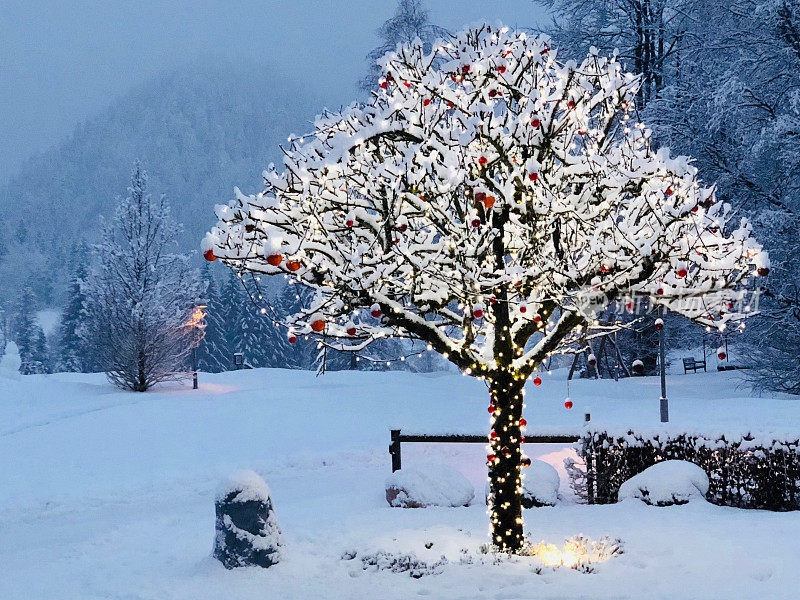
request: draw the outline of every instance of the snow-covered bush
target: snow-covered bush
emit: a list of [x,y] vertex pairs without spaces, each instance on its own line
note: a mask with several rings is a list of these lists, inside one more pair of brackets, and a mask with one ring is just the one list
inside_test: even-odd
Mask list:
[[213,554],[228,569],[245,566],[258,566],[266,568],[280,561],[281,533],[274,510],[268,486],[260,476],[252,471],[246,470],[235,473],[218,491],[215,502],[216,518],[216,531]]
[[618,492],[618,500],[637,499],[654,506],[668,506],[685,504],[693,500],[701,500],[705,501],[709,486],[709,478],[703,469],[693,463],[677,460],[668,460],[654,465],[623,483]]
[[762,435],[746,432],[731,432],[708,434],[697,432],[666,432],[659,430],[648,432],[595,430],[585,432],[575,447],[588,466],[585,476],[590,502],[603,504],[617,502],[620,487],[628,480],[652,466],[666,460],[688,461],[698,466],[708,475],[709,486],[706,498],[714,504],[746,508],[756,508],[774,510],[800,510],[800,439],[794,436]]
[[359,557],[363,571],[390,571],[394,573],[407,573],[411,577],[417,579],[427,575],[440,574],[448,563],[447,557],[442,556],[436,561],[429,563],[419,559],[414,553],[396,553],[381,551],[360,554],[356,551],[348,551],[342,554],[342,560],[353,560]]
[[423,508],[429,506],[445,506],[449,507],[468,506],[474,498],[474,486],[458,471],[445,465],[435,464],[428,464],[417,468],[408,468],[395,472],[386,480],[386,498],[391,506],[407,508]]
[[[540,460],[532,460],[530,467],[526,469],[523,481],[522,503],[524,508],[529,508],[545,506],[553,506],[557,503],[560,480],[558,472],[552,465]],[[490,491],[490,487],[487,481],[486,490],[486,497],[488,502]]]

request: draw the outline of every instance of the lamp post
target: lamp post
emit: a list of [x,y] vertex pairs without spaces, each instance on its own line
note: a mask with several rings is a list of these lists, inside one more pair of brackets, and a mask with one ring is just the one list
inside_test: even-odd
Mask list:
[[659,317],[662,321],[662,326],[658,329],[659,343],[660,382],[661,384],[660,411],[660,419],[663,424],[669,421],[669,414],[668,401],[666,391],[665,364],[665,333],[663,324],[664,308],[662,305],[659,309]]
[[186,326],[192,328],[197,332],[196,339],[192,342],[191,355],[191,362],[193,389],[198,389],[198,376],[197,349],[203,338],[206,325],[204,319],[206,315],[205,310],[208,306],[198,301],[189,320],[187,321]]

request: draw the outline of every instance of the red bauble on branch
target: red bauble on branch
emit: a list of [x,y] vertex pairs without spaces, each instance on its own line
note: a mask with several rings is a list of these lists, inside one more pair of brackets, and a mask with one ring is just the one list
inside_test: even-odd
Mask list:
[[276,267],[280,265],[284,257],[280,254],[272,254],[268,256],[267,255],[267,260],[268,264],[269,264]]
[[205,259],[206,260],[210,262],[217,260],[217,256],[214,254],[213,249],[209,249],[205,251],[203,255]]
[[568,409],[572,409],[573,407],[573,402],[568,398],[567,398],[564,403],[565,408]]
[[325,328],[325,321],[321,319],[317,319],[317,320],[312,321],[310,325],[311,329],[315,332],[320,332],[324,330]]
[[381,317],[382,313],[380,306],[376,303],[371,306],[370,310],[370,314],[375,318],[377,318]]
[[295,272],[299,270],[302,266],[302,262],[299,260],[293,259],[295,260],[289,260],[286,264],[286,268],[290,271]]
[[536,386],[540,386],[542,382],[541,378],[538,376],[536,376],[533,380],[534,385]]

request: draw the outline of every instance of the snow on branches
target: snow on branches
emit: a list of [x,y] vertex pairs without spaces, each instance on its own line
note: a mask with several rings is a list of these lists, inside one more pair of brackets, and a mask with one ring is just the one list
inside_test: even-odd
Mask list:
[[732,226],[729,207],[715,199],[713,188],[703,187],[688,159],[651,149],[649,131],[635,119],[636,76],[623,72],[618,60],[592,52],[581,64],[559,62],[547,38],[482,25],[462,32],[425,53],[421,45],[405,45],[381,59],[383,73],[372,101],[318,116],[313,134],[289,141],[282,171],[270,165],[264,192],[248,197],[237,190],[235,200],[216,209],[219,222],[205,238],[203,249],[237,270],[269,275],[284,274],[316,291],[311,306],[287,320],[292,333],[323,333],[327,342],[344,349],[360,349],[375,339],[392,335],[421,339],[465,371],[480,377],[502,369],[526,377],[545,357],[573,341],[576,330],[590,324],[599,305],[633,294],[716,327],[745,316],[735,309],[736,288],[751,275],[768,273],[769,262],[745,220]]

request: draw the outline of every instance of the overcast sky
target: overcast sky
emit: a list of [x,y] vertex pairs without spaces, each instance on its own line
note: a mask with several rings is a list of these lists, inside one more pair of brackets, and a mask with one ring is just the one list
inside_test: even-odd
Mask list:
[[[269,62],[280,71],[318,88],[320,95],[333,106],[352,100],[355,81],[364,74],[364,55],[377,44],[376,28],[394,12],[395,0],[196,0],[190,3],[177,0],[1,0],[0,11],[0,182],[12,174],[26,157],[54,145],[70,133],[77,123],[95,114],[128,89],[196,58],[213,54],[251,57]],[[433,22],[452,30],[482,20],[526,27],[541,19],[541,9],[530,0],[427,0]]]

